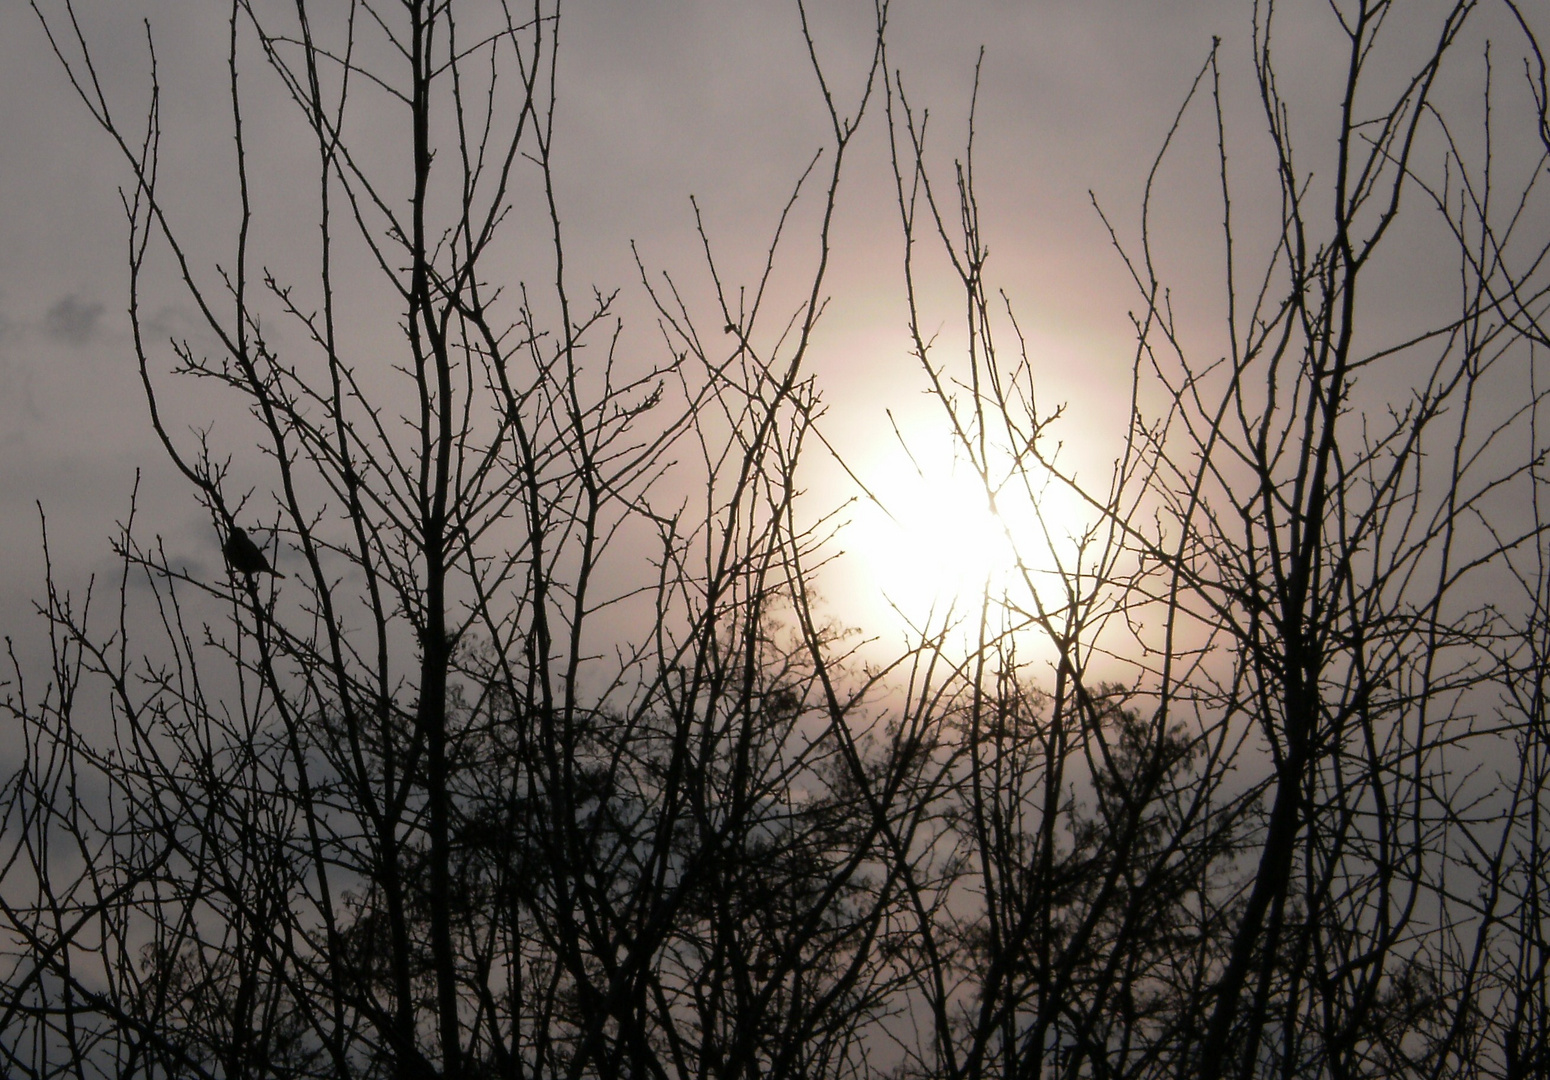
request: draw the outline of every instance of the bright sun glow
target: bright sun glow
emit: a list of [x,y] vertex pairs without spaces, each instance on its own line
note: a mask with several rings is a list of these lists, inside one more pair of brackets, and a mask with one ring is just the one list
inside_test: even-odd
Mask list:
[[967,463],[943,454],[922,454],[914,461],[895,445],[894,453],[864,478],[878,504],[865,504],[858,513],[848,547],[859,554],[874,589],[916,627],[942,618],[951,606],[961,614],[974,607],[987,589],[993,597],[1007,593],[1026,607],[1029,575],[1034,582],[1055,570],[1051,539],[1058,545],[1068,538],[1052,528],[1049,540],[1045,528],[1054,492],[1040,492],[1037,507],[1024,488],[1003,487],[993,513],[981,478]]
[[1013,568],[1013,558],[1003,528],[991,510],[980,479],[965,466],[938,475],[911,473],[895,478],[893,497],[879,496],[894,520],[885,523],[898,535],[873,549],[874,565],[880,584],[908,607],[980,592],[988,583],[993,587]]

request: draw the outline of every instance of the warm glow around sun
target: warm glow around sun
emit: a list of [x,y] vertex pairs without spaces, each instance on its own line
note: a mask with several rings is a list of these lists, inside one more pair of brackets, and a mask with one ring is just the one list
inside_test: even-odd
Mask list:
[[927,423],[903,432],[909,448],[889,438],[869,461],[853,463],[854,474],[866,490],[843,537],[851,584],[867,594],[862,603],[913,632],[934,631],[976,616],[982,600],[1009,604],[1004,611],[1017,624],[1046,607],[1065,607],[1066,590],[1092,570],[1079,555],[1080,538],[1093,519],[1070,489],[1030,457],[1016,464],[1006,452],[989,448],[994,507],[983,476],[951,434]]
[[981,475],[961,455],[920,453],[912,457],[895,443],[891,454],[863,478],[872,496],[858,511],[846,548],[859,555],[873,589],[915,627],[943,618],[950,609],[961,614],[975,607],[983,595],[1007,596],[1026,607],[1028,587],[1056,574],[1056,552],[1073,539],[1060,529],[1047,529],[1052,499],[1060,500],[1052,486],[1043,486],[1034,498],[1020,478],[999,485],[994,510]]
[[953,469],[902,470],[892,480],[893,492],[877,495],[893,520],[882,523],[897,534],[890,539],[883,538],[872,548],[875,572],[886,592],[907,610],[981,592],[987,584],[993,587],[1013,568],[1013,554],[1004,530],[991,508],[982,482],[970,467],[961,462]]

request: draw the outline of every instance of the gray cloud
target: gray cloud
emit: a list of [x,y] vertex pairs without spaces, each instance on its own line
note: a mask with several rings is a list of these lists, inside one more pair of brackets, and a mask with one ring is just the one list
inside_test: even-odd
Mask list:
[[76,346],[87,344],[96,336],[103,307],[100,303],[84,300],[72,292],[59,300],[48,310],[44,324],[46,332],[50,337]]

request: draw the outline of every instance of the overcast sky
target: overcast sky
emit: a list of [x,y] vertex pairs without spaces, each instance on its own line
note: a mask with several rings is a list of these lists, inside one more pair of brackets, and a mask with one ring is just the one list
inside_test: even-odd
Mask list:
[[[929,106],[944,155],[961,143],[977,54],[985,48],[976,154],[995,279],[1013,296],[1056,398],[1070,399],[1078,412],[1100,410],[1124,389],[1130,366],[1130,288],[1088,198],[1091,190],[1132,236],[1147,167],[1215,35],[1221,36],[1233,129],[1250,161],[1258,124],[1250,68],[1250,4],[1243,0],[894,0],[889,49],[917,105]],[[218,558],[203,515],[172,478],[152,437],[128,339],[126,231],[116,192],[126,175],[114,149],[75,97],[31,10],[16,2],[0,7],[0,434],[5,466],[0,472],[0,623],[7,634],[24,633],[24,601],[42,592],[36,502],[45,504],[61,565],[74,583],[111,565],[107,542],[140,467],[169,546]],[[748,274],[788,189],[823,136],[819,97],[804,55],[795,5],[784,0],[570,0],[562,29],[558,155],[576,279],[631,286],[630,240],[651,263],[686,272],[693,264],[691,193],[733,262]],[[923,383],[905,352],[898,235],[889,193],[880,109],[846,184],[826,339],[816,361],[837,442],[869,466],[885,444],[882,408],[916,408]],[[230,141],[220,79],[225,29],[217,5],[204,0],[81,2],[106,80],[129,117],[143,110],[147,79],[143,16],[152,20],[166,98],[170,174],[189,225],[221,237],[231,224],[216,196],[205,202],[203,178],[229,165]],[[1324,0],[1289,3],[1283,17],[1284,90],[1309,104],[1304,129],[1312,142],[1334,115],[1326,81],[1342,60]],[[1186,279],[1213,267],[1209,170],[1167,176],[1172,267]],[[870,4],[824,0],[815,14],[822,56],[844,93],[864,69]],[[258,148],[280,161],[290,151],[255,71],[249,119]]]

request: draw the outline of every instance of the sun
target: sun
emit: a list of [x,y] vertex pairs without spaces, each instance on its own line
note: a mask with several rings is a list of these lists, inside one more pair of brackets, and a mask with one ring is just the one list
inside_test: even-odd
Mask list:
[[933,617],[1003,592],[1018,574],[1017,534],[1000,504],[993,508],[984,478],[962,457],[916,461],[900,450],[897,460],[886,461],[866,482],[869,493],[856,517],[852,535],[873,589],[910,622],[923,625]]
[[992,605],[994,632],[1018,635],[1052,611],[1066,608],[1073,588],[1079,592],[1093,586],[1093,512],[1068,482],[1026,455],[1017,458],[992,446],[981,451],[989,460],[988,472],[982,472],[953,433],[922,423],[907,432],[908,447],[893,439],[851,474],[865,489],[843,538],[850,589],[867,610],[901,624],[906,634],[935,633],[952,624],[967,630]]

